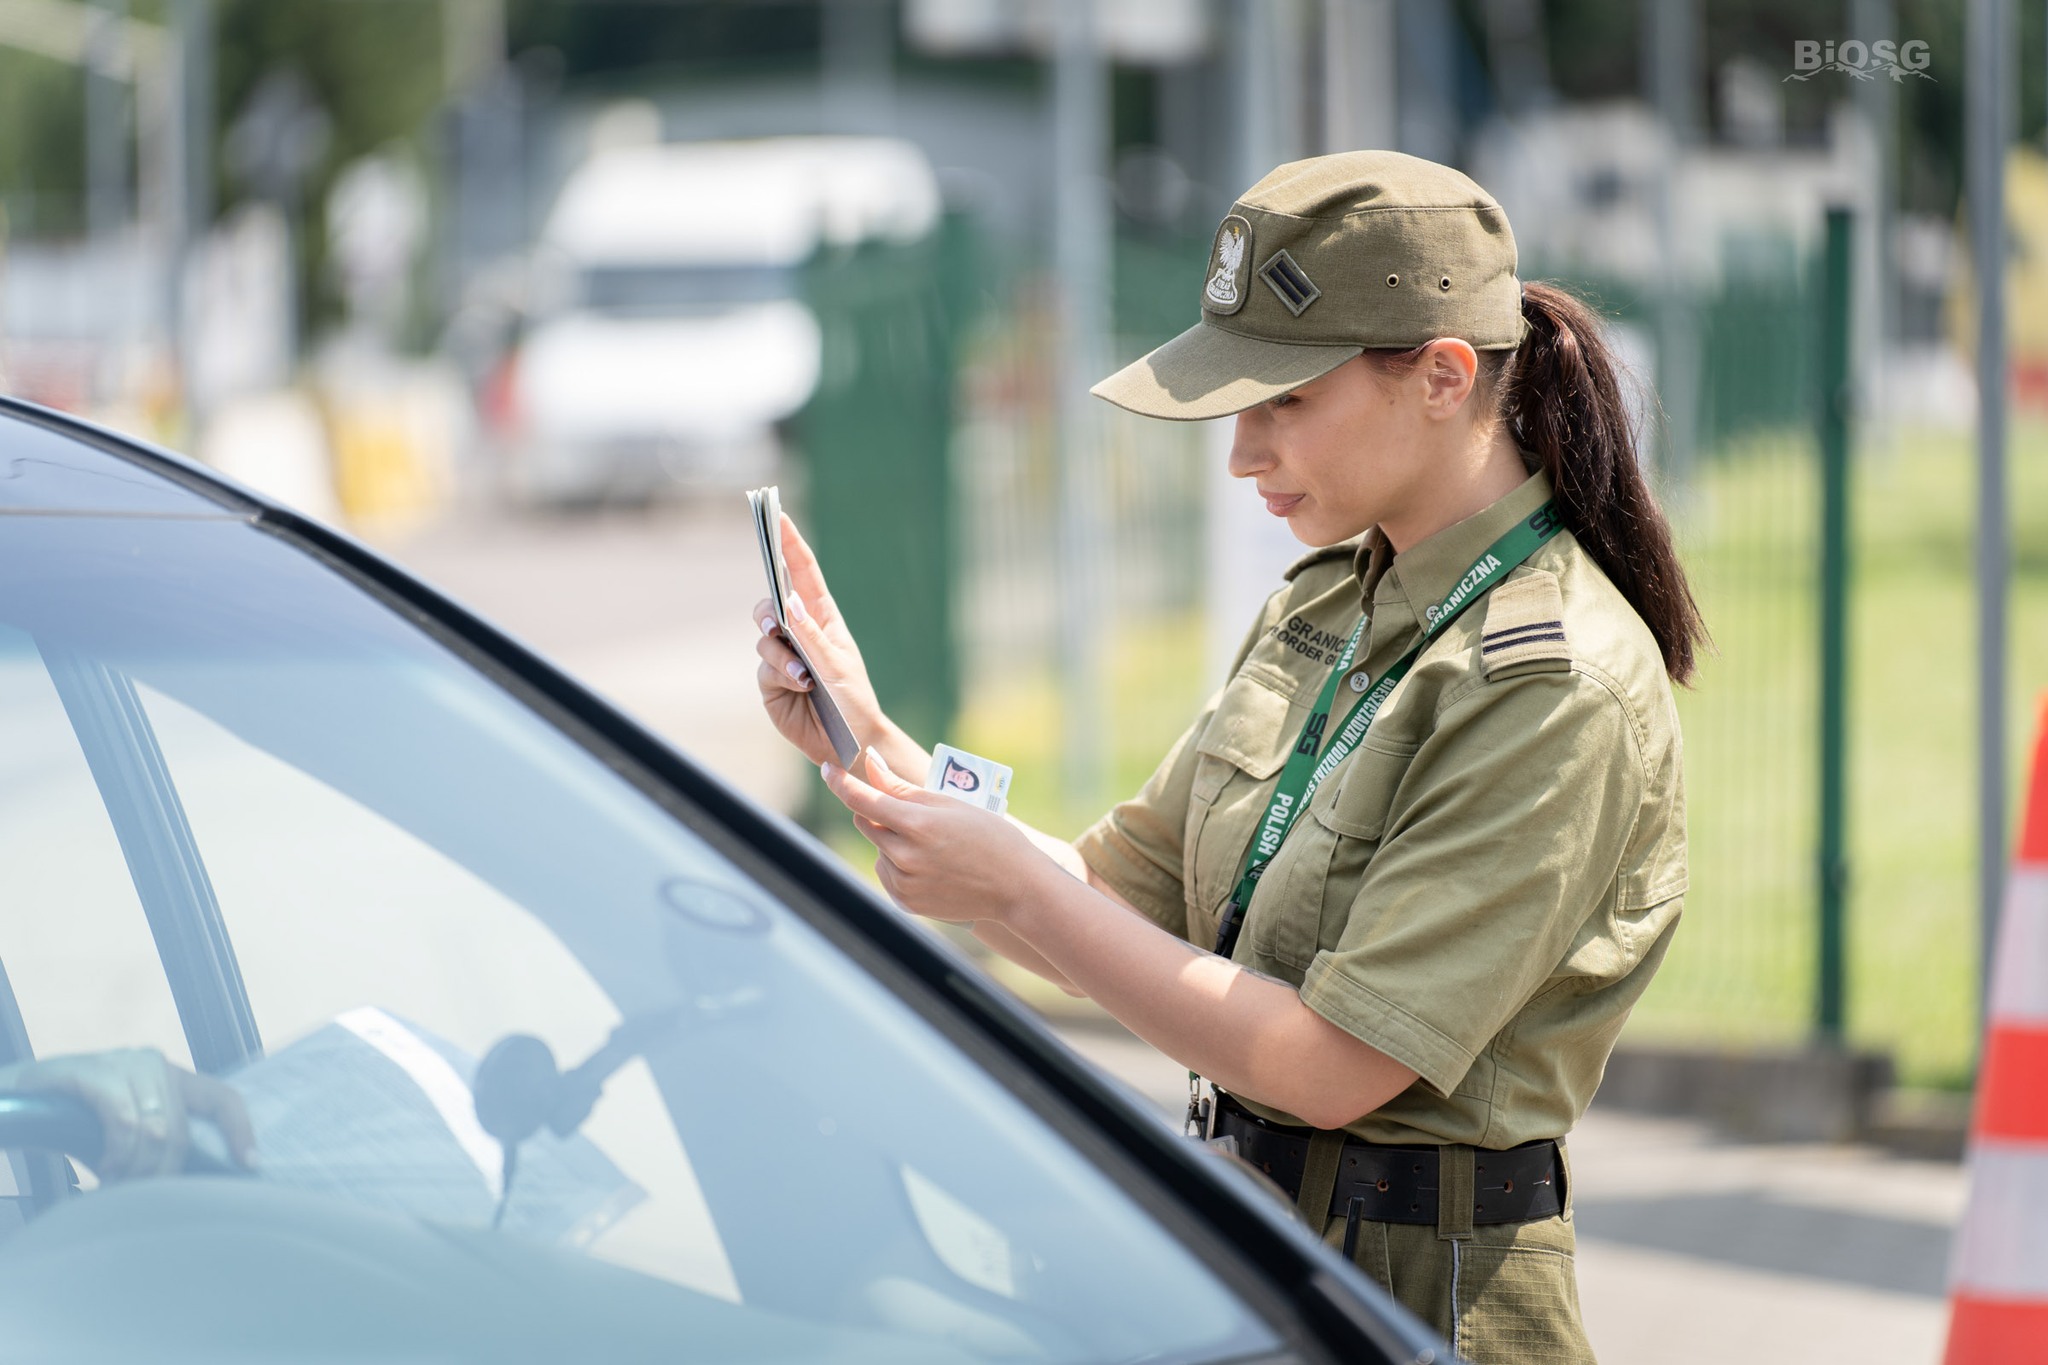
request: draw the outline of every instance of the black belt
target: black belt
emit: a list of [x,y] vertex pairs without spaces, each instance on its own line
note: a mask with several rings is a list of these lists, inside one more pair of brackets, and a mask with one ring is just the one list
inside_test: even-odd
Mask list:
[[[1439,1224],[1440,1146],[1383,1145],[1345,1138],[1328,1216],[1403,1224]],[[1474,1204],[1471,1221],[1475,1225],[1527,1222],[1556,1216],[1564,1206],[1563,1162],[1555,1140],[1541,1139],[1507,1149],[1474,1149]],[[1270,1177],[1298,1201],[1315,1130],[1274,1123],[1252,1114],[1225,1094],[1217,1092],[1214,1135],[1236,1139],[1239,1156]]]

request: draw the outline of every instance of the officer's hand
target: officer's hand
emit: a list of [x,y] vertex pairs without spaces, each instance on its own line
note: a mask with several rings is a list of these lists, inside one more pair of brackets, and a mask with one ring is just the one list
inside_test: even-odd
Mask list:
[[0,1089],[66,1093],[91,1106],[102,1124],[105,1142],[102,1158],[93,1165],[94,1174],[107,1181],[174,1173],[181,1168],[190,1140],[190,1119],[195,1116],[211,1120],[219,1129],[234,1160],[245,1168],[254,1168],[254,1134],[239,1094],[218,1079],[196,1075],[172,1064],[151,1047],[54,1057],[0,1069]]
[[878,850],[876,873],[888,895],[907,910],[933,918],[957,922],[1004,919],[1014,897],[1027,893],[1036,873],[1059,871],[1057,864],[1032,844],[1016,825],[1000,816],[912,784],[890,770],[872,747],[865,752],[865,781],[829,763],[822,768],[827,786],[854,815],[856,827]]
[[[883,714],[858,648],[836,606],[814,554],[786,513],[779,524],[793,593],[785,608],[798,643],[818,670],[856,738],[862,745],[886,743],[899,734]],[[753,619],[763,634],[756,647],[761,661],[756,674],[764,706],[779,733],[815,764],[834,758],[830,743],[819,726],[807,695],[815,684],[778,628],[771,602],[764,598],[755,605]],[[906,761],[909,754],[900,752],[898,761]]]

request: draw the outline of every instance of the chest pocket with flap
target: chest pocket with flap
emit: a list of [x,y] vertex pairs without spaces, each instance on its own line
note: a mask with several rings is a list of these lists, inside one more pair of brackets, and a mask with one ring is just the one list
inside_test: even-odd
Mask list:
[[1377,740],[1369,736],[1332,776],[1328,801],[1313,804],[1310,812],[1334,833],[1347,838],[1377,843],[1385,832],[1393,798],[1421,746]]
[[1226,687],[1215,714],[1196,743],[1197,762],[1191,790],[1184,845],[1187,851],[1184,881],[1194,941],[1207,948],[1212,942],[1217,914],[1232,891],[1253,832],[1264,815],[1274,785],[1309,709],[1309,702],[1294,702],[1257,673],[1241,671]]
[[1385,833],[1392,800],[1416,752],[1416,746],[1376,745],[1369,738],[1345,760],[1294,827],[1266,874],[1247,921],[1246,934],[1260,962],[1291,970],[1286,975],[1305,972],[1319,950],[1336,948],[1356,907],[1357,891]]

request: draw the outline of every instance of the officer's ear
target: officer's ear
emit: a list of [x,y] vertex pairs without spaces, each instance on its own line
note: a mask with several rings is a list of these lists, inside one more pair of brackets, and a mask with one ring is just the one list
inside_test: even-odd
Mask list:
[[1478,367],[1477,353],[1469,343],[1460,338],[1439,338],[1428,343],[1421,349],[1416,372],[1424,387],[1425,413],[1434,420],[1445,420],[1457,414],[1473,391]]

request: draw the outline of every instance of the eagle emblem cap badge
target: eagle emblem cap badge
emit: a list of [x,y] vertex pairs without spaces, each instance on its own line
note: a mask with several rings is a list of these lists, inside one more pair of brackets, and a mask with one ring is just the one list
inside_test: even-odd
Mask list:
[[1204,307],[1212,312],[1223,315],[1233,314],[1243,307],[1246,298],[1251,248],[1251,223],[1241,215],[1231,214],[1224,219],[1217,232],[1211,254],[1207,279],[1203,293]]

